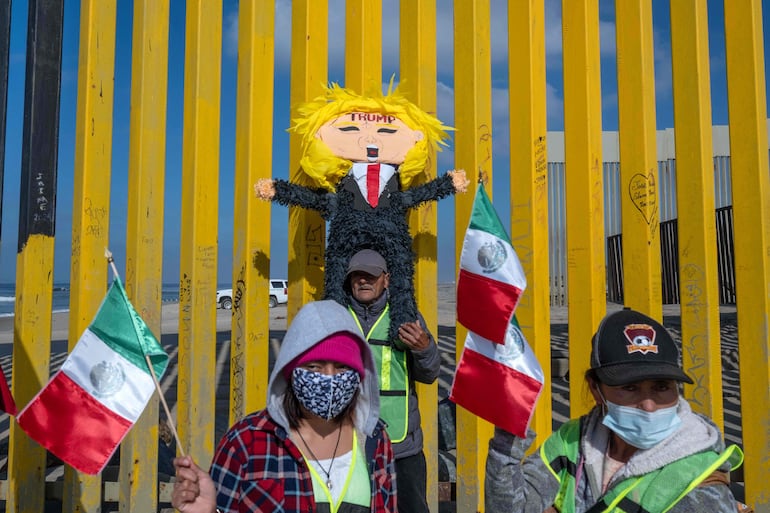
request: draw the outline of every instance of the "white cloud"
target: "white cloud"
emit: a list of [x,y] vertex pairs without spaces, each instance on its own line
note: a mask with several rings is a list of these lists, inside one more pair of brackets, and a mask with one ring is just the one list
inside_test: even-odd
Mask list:
[[276,74],[288,74],[290,68],[291,50],[291,0],[276,0],[275,23],[275,34],[274,38],[275,52],[275,62]]
[[453,75],[454,43],[454,17],[450,2],[439,2],[437,9],[436,23],[437,41],[437,72],[439,76]]
[[616,54],[616,35],[615,26],[613,21],[600,20],[599,24],[600,42],[600,54],[601,58],[614,58]]
[[653,33],[654,47],[654,51],[655,85],[656,95],[667,98],[671,97],[672,89],[672,62],[670,42],[668,34],[663,34],[656,29]]
[[563,118],[564,116],[563,91],[551,84],[546,84],[546,99],[547,121],[547,127],[557,127],[563,130],[564,122]]
[[493,88],[491,97],[492,99],[492,128],[493,154],[498,155],[508,155],[510,152],[510,115],[509,92],[508,88]]
[[561,7],[560,0],[548,0],[545,4],[545,47],[547,64],[550,61],[561,63],[562,47]]
[[[330,0],[328,4],[328,61],[329,77],[330,81],[336,81],[344,84],[345,41],[345,0]],[[335,75],[339,72],[339,76]]]
[[442,82],[438,82],[436,91],[437,97],[437,115],[445,124],[452,125],[454,124],[454,89],[450,86]]
[[[338,81],[344,85],[345,44],[346,32],[346,7],[345,0],[328,0],[328,59],[329,81]],[[398,1],[388,1],[383,3],[381,18],[382,22],[382,60],[386,83],[392,73],[397,72],[399,59],[399,16]],[[292,8],[291,0],[276,0],[275,42],[276,68],[289,72],[291,59]]]
[[[454,126],[454,90],[449,86],[439,81],[436,92],[437,96],[437,116],[445,125]],[[438,155],[438,169],[437,174],[441,174],[445,171],[454,167],[454,132],[450,132],[450,141],[449,146],[444,148]]]
[[223,44],[225,55],[232,56],[237,56],[238,50],[239,13],[237,8],[229,12],[224,13],[223,26]]
[[[291,0],[276,0],[275,7],[275,18],[274,47],[276,72],[282,69],[288,71],[291,55]],[[237,56],[238,49],[239,15],[239,10],[237,7],[230,12],[224,13],[223,43],[225,54],[229,56]]]
[[383,75],[384,82],[388,82],[391,74],[395,73],[399,70],[400,48],[399,42],[400,32],[400,20],[399,1],[395,0],[387,0],[382,3],[382,53]]

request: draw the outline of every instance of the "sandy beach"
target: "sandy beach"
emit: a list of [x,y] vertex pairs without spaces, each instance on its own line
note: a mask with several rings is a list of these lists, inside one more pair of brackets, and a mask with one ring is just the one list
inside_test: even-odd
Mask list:
[[[70,312],[52,312],[51,319],[51,337],[53,354],[67,351],[67,342],[69,335],[69,320]],[[454,284],[441,284],[439,288],[438,324],[444,326],[454,326],[455,318]],[[161,313],[161,335],[163,343],[179,335],[179,310],[177,302],[163,302]],[[14,316],[0,317],[0,357],[11,355],[14,332]],[[285,331],[287,320],[287,304],[281,304],[269,310],[270,318],[270,331],[278,333]],[[230,332],[231,326],[232,310],[217,309],[216,333]]]
[[[161,317],[161,336],[178,335],[179,329],[179,310],[177,302],[167,302],[162,304]],[[51,317],[51,342],[57,345],[68,340],[69,332],[69,311],[65,312],[54,312]],[[441,289],[447,289],[442,295],[445,299],[439,304],[439,325],[454,326],[455,313],[454,290],[452,285],[442,286]],[[14,317],[0,317],[0,356],[11,354],[10,349],[2,346],[12,345],[13,341]],[[282,331],[286,330],[287,314],[286,304],[281,304],[270,310],[270,331]],[[216,331],[221,332],[230,331],[232,310],[217,309]],[[450,290],[452,298],[448,298]]]
[[[161,317],[161,335],[171,335],[178,334],[179,328],[179,315],[178,302],[167,302],[162,304]],[[64,312],[54,312],[51,317],[51,342],[67,341],[69,334],[69,321],[70,311]],[[0,317],[0,346],[13,343],[13,332],[14,316]],[[217,332],[230,330],[231,311],[227,310],[217,310]],[[285,304],[271,310],[271,329],[273,329],[273,320],[278,327],[283,317],[284,320],[283,330],[285,328]],[[0,347],[0,355],[4,354]]]

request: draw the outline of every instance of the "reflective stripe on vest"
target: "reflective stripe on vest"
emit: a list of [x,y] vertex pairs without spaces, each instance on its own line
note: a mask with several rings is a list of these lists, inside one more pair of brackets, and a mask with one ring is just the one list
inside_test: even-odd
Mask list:
[[[720,454],[713,451],[708,451],[692,455],[671,463],[662,468],[642,476],[630,478],[618,483],[601,498],[595,505],[588,509],[586,513],[622,512],[629,513],[665,513],[716,470],[727,460],[735,470],[742,463],[743,453],[737,446],[733,445]],[[562,513],[575,513],[575,478],[580,439],[580,420],[570,420],[550,436],[541,447],[540,454],[542,460],[560,483],[560,488],[554,501],[554,507]]]
[[[406,438],[408,425],[408,384],[407,353],[388,341],[388,334],[390,326],[389,305],[387,305],[366,336],[372,352],[379,379],[380,399],[380,416],[386,423],[386,430],[392,443],[397,443],[402,441]],[[363,329],[354,311],[349,307],[351,314],[363,333]]]

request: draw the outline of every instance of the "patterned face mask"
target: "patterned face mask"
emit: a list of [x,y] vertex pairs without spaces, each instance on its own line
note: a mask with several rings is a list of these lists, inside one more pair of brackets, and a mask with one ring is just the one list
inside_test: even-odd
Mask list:
[[348,370],[332,375],[327,375],[297,367],[292,371],[292,388],[297,399],[306,409],[322,418],[329,420],[333,419],[340,415],[351,402],[360,383],[360,375],[354,370]]

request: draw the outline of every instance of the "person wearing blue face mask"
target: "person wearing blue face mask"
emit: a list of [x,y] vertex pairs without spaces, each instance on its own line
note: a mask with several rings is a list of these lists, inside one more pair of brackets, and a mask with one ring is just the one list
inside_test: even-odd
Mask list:
[[694,383],[680,366],[678,348],[668,331],[657,321],[639,312],[625,308],[605,316],[593,337],[589,369],[584,376],[596,405],[587,415],[568,421],[546,439],[538,451],[524,458],[536,434],[529,430],[525,440],[497,428],[489,445],[485,482],[485,504],[487,512],[569,513],[630,512],[663,513],[716,512],[735,513],[738,504],[729,488],[729,471],[742,463],[742,451],[736,446],[725,447],[721,433],[711,420],[694,412],[679,391],[680,383]]

